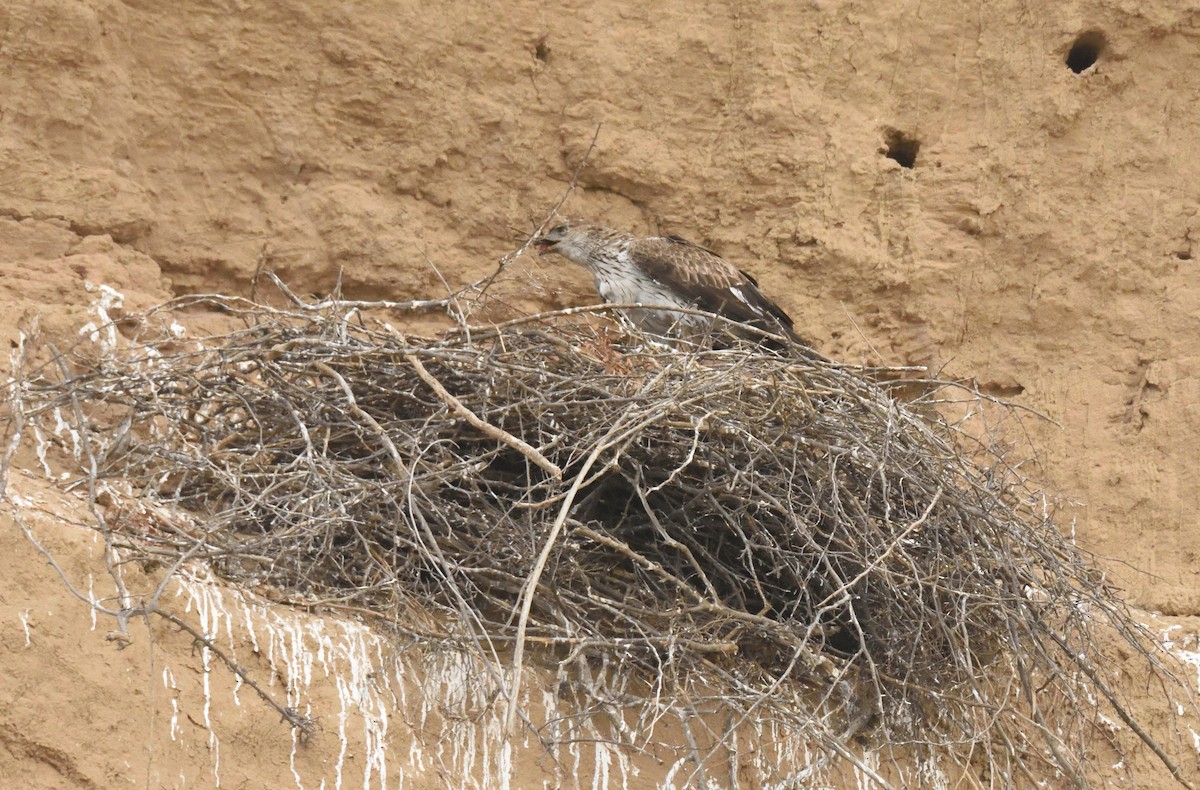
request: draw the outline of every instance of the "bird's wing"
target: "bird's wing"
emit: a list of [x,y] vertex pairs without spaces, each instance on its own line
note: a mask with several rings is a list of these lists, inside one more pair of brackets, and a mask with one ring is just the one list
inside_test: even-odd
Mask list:
[[695,303],[698,308],[771,331],[781,331],[794,339],[793,322],[788,314],[759,290],[756,280],[712,251],[677,236],[636,239],[628,245],[628,252],[633,262],[649,276]]

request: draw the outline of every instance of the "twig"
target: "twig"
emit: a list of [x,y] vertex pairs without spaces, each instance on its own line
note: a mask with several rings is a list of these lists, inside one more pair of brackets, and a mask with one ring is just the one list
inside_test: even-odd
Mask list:
[[508,704],[505,719],[505,726],[508,737],[512,737],[519,701],[523,656],[529,617],[539,581],[551,552],[568,517],[577,495],[592,466],[609,447],[607,440],[619,428],[615,424],[603,441],[597,444],[589,454],[574,479],[545,540],[542,548],[526,581],[521,598],[512,663],[511,678],[508,693]]
[[478,430],[496,440],[513,448],[549,474],[556,480],[562,480],[562,470],[543,456],[538,450],[519,438],[481,419],[457,398],[447,391],[443,385],[429,372],[418,358],[411,354],[405,354],[404,358],[411,364],[421,379],[457,414]]
[[597,125],[593,137],[570,178],[566,189],[535,231],[528,236],[519,248],[501,258],[495,270],[481,281],[474,283],[459,291],[458,296],[471,292],[477,300],[482,298],[495,279],[505,270],[509,263],[523,254],[538,236],[545,231],[546,227],[576,188],[579,177],[586,165],[597,143],[603,123]]
[[[291,708],[279,703],[250,676],[248,672],[216,645],[210,638],[186,621],[174,614],[155,607],[144,611],[164,618],[192,636],[194,640],[209,650],[260,697],[267,704],[278,712],[291,727],[299,729],[306,736],[310,734],[316,726],[314,721]],[[143,610],[139,610],[135,613],[140,614]]]

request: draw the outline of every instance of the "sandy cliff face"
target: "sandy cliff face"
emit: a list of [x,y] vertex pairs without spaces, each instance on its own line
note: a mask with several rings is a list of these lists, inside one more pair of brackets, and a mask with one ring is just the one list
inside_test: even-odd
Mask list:
[[[298,288],[320,293],[341,277],[349,296],[432,297],[486,274],[554,206],[595,135],[595,147],[564,212],[642,231],[670,231],[701,241],[755,274],[826,354],[933,365],[1049,415],[1059,425],[1031,424],[1046,481],[1075,502],[1079,541],[1106,556],[1136,605],[1178,615],[1200,614],[1200,478],[1194,462],[1200,437],[1200,109],[1200,10],[1164,0],[1071,2],[1045,8],[1009,2],[540,3],[299,2],[153,2],[146,0],[9,0],[0,9],[0,320],[6,339],[35,311],[49,336],[67,338],[86,320],[101,282],[122,292],[130,309],[182,292],[245,290],[257,266],[267,266]],[[150,735],[169,695],[145,644],[117,653],[14,530],[6,528],[9,563],[0,583],[0,661],[10,679],[0,715],[0,766],[40,786],[115,786],[119,781],[206,784],[212,755],[202,732]],[[592,299],[585,274],[555,260],[518,260],[503,276],[512,298],[527,307],[562,306]],[[226,746],[226,784],[291,781],[290,742],[260,751]],[[91,541],[43,523],[85,579]],[[271,743],[269,716],[230,708],[225,714]],[[161,648],[179,672],[189,664],[187,639],[163,632]],[[308,782],[332,765],[330,755],[309,751]],[[145,737],[160,747],[147,767]]]

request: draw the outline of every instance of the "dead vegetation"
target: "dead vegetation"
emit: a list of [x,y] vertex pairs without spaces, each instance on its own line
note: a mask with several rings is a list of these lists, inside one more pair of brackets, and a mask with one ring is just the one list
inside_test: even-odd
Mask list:
[[[1097,758],[1113,763],[1145,747],[1183,784],[1181,740],[1157,741],[1121,690],[1120,673],[1140,671],[1170,717],[1192,697],[1151,634],[1136,622],[1091,559],[1053,524],[1054,505],[1010,459],[991,417],[1016,425],[1012,412],[962,386],[929,382],[921,399],[906,404],[861,368],[743,346],[720,349],[669,347],[581,311],[563,311],[429,338],[405,336],[370,316],[379,305],[330,301],[280,309],[233,297],[185,297],[123,322],[129,340],[18,368],[10,402],[27,441],[56,444],[73,459],[116,556],[175,567],[182,561],[208,563],[224,577],[289,601],[364,613],[422,638],[475,651],[495,671],[474,680],[494,687],[513,717],[525,713],[519,682],[522,663],[569,665],[580,718],[609,717],[611,738],[644,749],[665,713],[719,723],[693,751],[693,781],[704,777],[743,726],[769,720],[817,745],[828,763],[848,762],[880,783],[916,781],[910,758],[973,786],[1024,785],[1048,777],[1088,786]],[[165,330],[179,310],[219,310],[242,319],[243,327],[221,336],[187,340]],[[575,722],[530,723],[547,744],[571,739]],[[118,502],[98,481],[126,480],[134,496]],[[896,758],[870,768],[865,749],[880,749]],[[780,767],[779,776],[797,781],[806,766]],[[123,610],[146,603],[132,593]]]

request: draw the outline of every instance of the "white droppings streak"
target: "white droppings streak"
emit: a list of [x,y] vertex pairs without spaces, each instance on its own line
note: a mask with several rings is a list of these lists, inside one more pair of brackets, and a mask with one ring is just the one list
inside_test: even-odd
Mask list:
[[96,316],[96,321],[87,323],[79,329],[79,334],[100,345],[101,350],[106,353],[114,351],[117,346],[117,333],[116,326],[108,311],[122,307],[124,298],[120,292],[105,284],[96,285],[85,280],[85,288],[90,292],[99,292],[99,296],[90,304],[90,312]]
[[98,628],[98,606],[99,602],[95,596],[94,585],[94,574],[88,573],[88,597],[91,604],[89,608],[89,612],[91,620],[91,630],[94,631]]
[[162,675],[164,687],[171,693],[169,698],[172,710],[169,733],[172,741],[177,741],[181,733],[179,725],[179,709],[178,696],[179,690],[174,676],[169,667],[164,667]]
[[55,425],[53,431],[55,436],[61,439],[69,436],[71,447],[72,456],[75,461],[81,461],[83,453],[83,444],[81,435],[77,429],[70,423],[63,418],[61,408],[56,406],[53,412],[55,420]]
[[46,459],[46,452],[48,448],[48,444],[39,426],[35,423],[33,426],[34,444],[35,453],[44,473],[48,477],[53,477],[53,473]]
[[[205,644],[201,648],[202,682],[204,698],[202,719],[208,732],[208,743],[212,758],[212,769],[215,786],[220,787],[220,744],[219,739],[212,725],[211,713],[212,691],[211,685],[212,675],[212,650]],[[199,620],[201,633],[210,640],[214,639],[219,623],[223,602],[218,587],[207,585],[201,589],[203,593],[189,601],[189,608],[194,601]]]
[[598,741],[595,745],[594,763],[593,772],[593,780],[592,784],[593,790],[608,790],[609,784],[610,754],[609,750],[604,743]]
[[[438,776],[448,786],[505,790],[514,786],[515,749],[522,748],[519,740],[505,738],[502,694],[498,696],[481,657],[475,653],[422,646],[407,652],[359,622],[308,615],[264,602],[244,592],[216,585],[208,571],[191,567],[182,572],[178,594],[187,612],[194,612],[201,630],[232,655],[240,650],[243,667],[280,702],[303,713],[312,711],[313,683],[325,693],[335,692],[338,700],[315,712],[323,717],[325,738],[337,737],[336,759],[316,767],[301,748],[299,731],[293,731],[289,768],[295,788],[404,788]],[[629,739],[626,721],[606,722],[619,728],[619,738],[591,721],[574,719],[556,689],[576,676],[560,670],[553,685],[527,683],[528,697],[522,703],[533,720],[551,722],[541,735],[562,741],[547,760],[562,773],[543,785],[603,789],[641,787],[630,753],[618,744]],[[792,729],[768,722],[745,722],[747,730],[729,743],[771,790],[797,786],[796,781],[820,783],[826,764]],[[192,716],[208,728],[214,782],[219,785],[221,717],[212,709],[213,695],[246,693],[246,686],[233,680],[210,650],[201,649],[204,715]],[[170,691],[171,739],[185,740],[179,725],[188,709],[188,694],[181,694],[169,668],[163,669],[163,683]],[[672,766],[665,786],[698,785],[694,761],[689,753]],[[602,677],[579,679],[624,694],[620,673],[600,669]],[[805,771],[781,776],[780,765],[809,766]],[[537,738],[525,733],[531,748],[537,748]],[[259,704],[257,698],[245,700],[250,709]],[[879,759],[863,755],[870,766]]]

